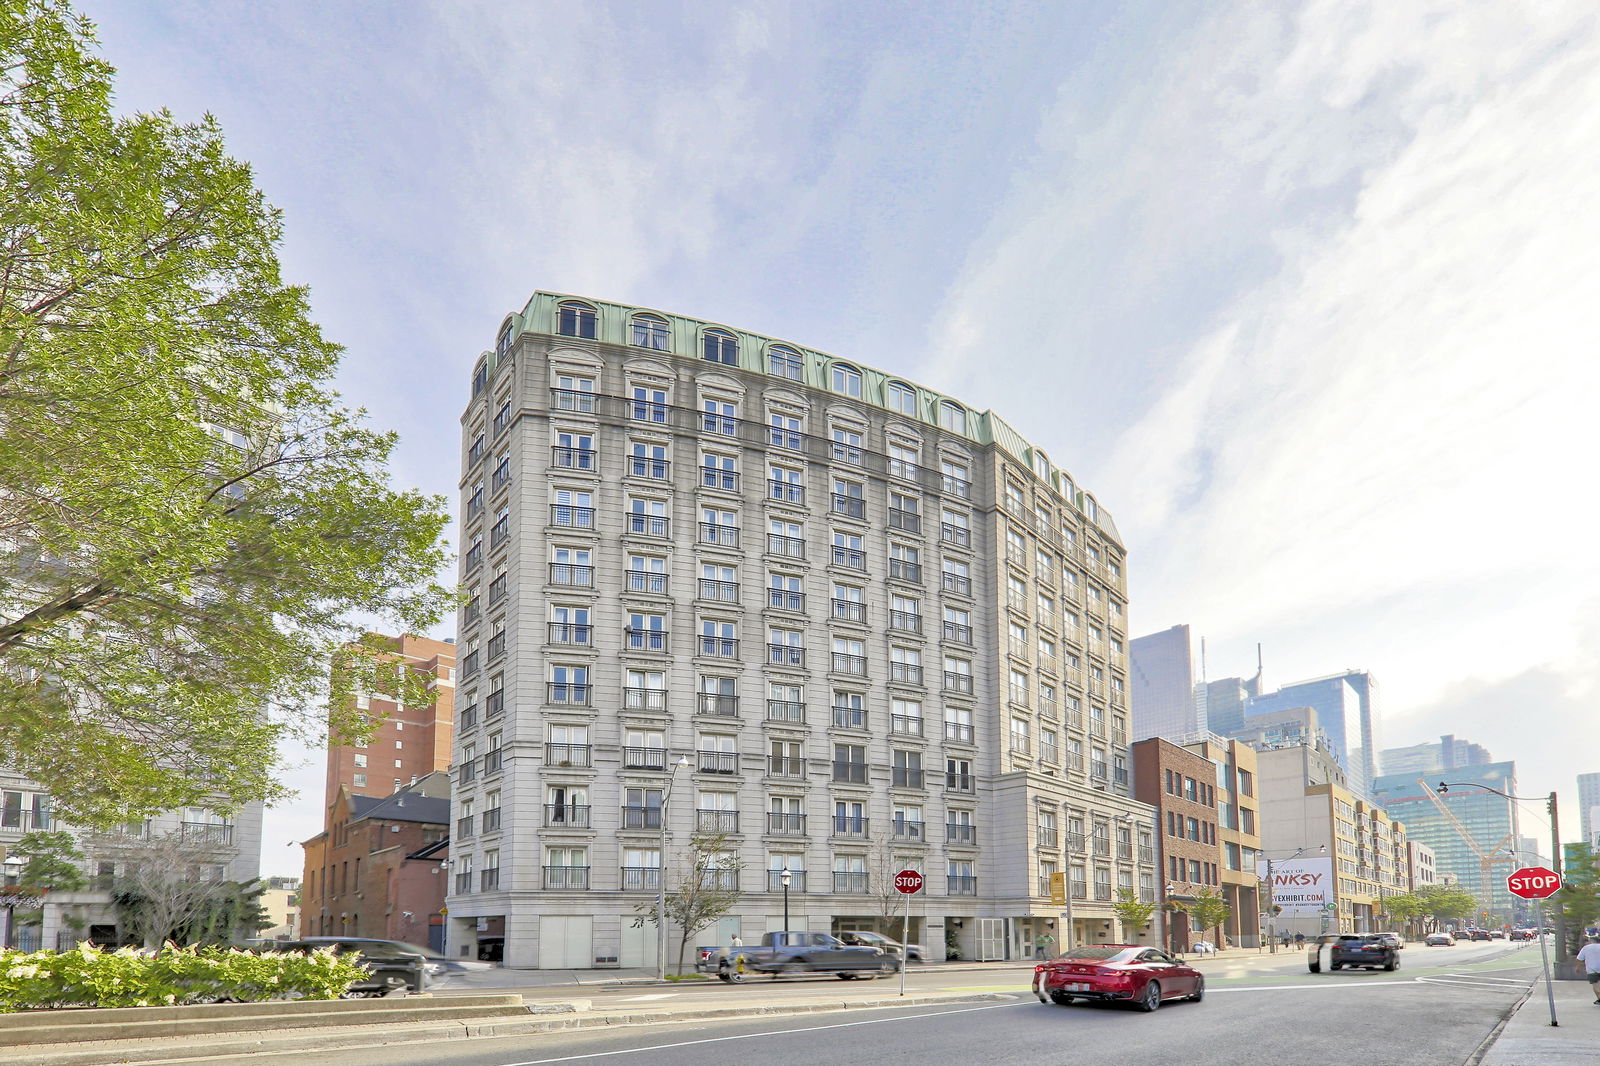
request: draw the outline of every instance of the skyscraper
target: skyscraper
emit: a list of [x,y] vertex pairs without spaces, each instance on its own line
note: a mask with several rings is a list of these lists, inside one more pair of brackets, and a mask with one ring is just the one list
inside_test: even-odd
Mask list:
[[1327,734],[1347,775],[1350,789],[1361,796],[1368,796],[1372,781],[1377,776],[1376,753],[1378,722],[1374,706],[1375,684],[1369,673],[1358,671],[1347,672],[1285,685],[1274,692],[1249,697],[1244,710],[1244,724],[1248,727],[1253,716],[1308,706],[1316,711],[1318,725]]
[[1592,846],[1600,846],[1597,842],[1600,838],[1600,772],[1579,774],[1577,778],[1580,816],[1583,839]]
[[1132,712],[1132,738],[1135,742],[1151,737],[1178,737],[1196,733],[1207,728],[1196,697],[1190,626],[1181,623],[1161,632],[1133,639],[1130,643],[1129,681]]
[[1385,775],[1427,772],[1488,764],[1494,760],[1490,752],[1482,746],[1450,735],[1442,735],[1438,742],[1429,742],[1406,747],[1382,749],[1379,757],[1381,772]]

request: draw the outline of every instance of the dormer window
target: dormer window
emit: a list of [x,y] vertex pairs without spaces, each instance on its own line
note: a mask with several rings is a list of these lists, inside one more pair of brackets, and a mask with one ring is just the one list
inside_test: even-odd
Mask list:
[[832,367],[831,380],[833,391],[854,398],[860,398],[862,394],[862,376],[859,370],[852,366],[845,364],[836,364]]
[[967,430],[967,424],[966,411],[958,405],[948,402],[941,402],[939,406],[939,422],[942,428],[959,433],[965,434]]
[[785,346],[775,345],[768,351],[768,372],[775,376],[797,381],[803,380],[803,361],[799,352]]
[[663,351],[669,350],[669,331],[667,322],[658,316],[646,314],[635,315],[631,322],[631,344],[640,347]]
[[596,336],[596,322],[597,318],[595,310],[587,305],[575,302],[565,302],[557,306],[557,331],[559,335],[593,340]]
[[915,391],[908,385],[898,382],[892,382],[888,385],[887,394],[888,407],[893,410],[902,414],[913,416],[917,413]]
[[703,356],[706,361],[733,366],[738,364],[738,345],[736,339],[728,332],[717,330],[709,330],[704,333],[703,348]]

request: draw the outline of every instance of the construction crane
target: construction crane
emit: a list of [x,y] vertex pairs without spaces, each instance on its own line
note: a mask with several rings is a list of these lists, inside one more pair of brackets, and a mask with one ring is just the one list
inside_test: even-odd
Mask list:
[[1492,897],[1493,867],[1498,864],[1511,864],[1518,861],[1514,852],[1508,849],[1502,855],[1501,850],[1516,839],[1515,828],[1486,852],[1473,837],[1444,800],[1424,778],[1419,778],[1418,782],[1423,792],[1433,803],[1453,827],[1457,833],[1478,858],[1480,863],[1480,902],[1488,909]]

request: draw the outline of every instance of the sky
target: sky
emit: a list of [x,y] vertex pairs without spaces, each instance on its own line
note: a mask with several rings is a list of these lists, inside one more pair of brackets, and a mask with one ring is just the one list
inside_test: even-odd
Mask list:
[[[893,371],[1001,414],[1111,510],[1128,548],[1132,635],[1186,623],[1206,639],[1208,677],[1253,674],[1259,642],[1269,686],[1358,667],[1376,675],[1385,746],[1457,734],[1518,762],[1521,795],[1561,790],[1564,838],[1577,838],[1576,773],[1600,770],[1600,554],[1590,541],[1600,507],[1581,463],[1595,455],[1600,281],[1600,7],[1578,2],[954,3],[279,3],[80,0],[119,75],[119,107],[214,115],[286,221],[285,276],[310,286],[316,318],[347,350],[339,381],[347,400],[402,435],[394,481],[455,498],[460,416],[472,361],[534,290],[573,292],[727,323]],[[299,873],[299,841],[322,826],[319,754],[290,752],[300,799],[269,812],[262,873]],[[1523,831],[1548,838],[1540,805],[1527,804]]]

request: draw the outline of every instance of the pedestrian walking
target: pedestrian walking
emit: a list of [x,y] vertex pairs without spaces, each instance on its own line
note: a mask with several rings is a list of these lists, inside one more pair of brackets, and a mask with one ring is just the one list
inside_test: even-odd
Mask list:
[[1052,935],[1045,933],[1038,936],[1035,941],[1035,954],[1036,960],[1044,961],[1048,958],[1055,941]]
[[1303,933],[1297,932],[1294,937],[1295,943],[1297,947],[1301,947],[1304,945],[1305,937]]
[[1588,980],[1595,995],[1595,1003],[1600,1006],[1600,935],[1592,935],[1589,942],[1576,955],[1575,962],[1578,972]]

